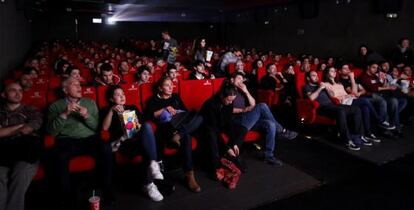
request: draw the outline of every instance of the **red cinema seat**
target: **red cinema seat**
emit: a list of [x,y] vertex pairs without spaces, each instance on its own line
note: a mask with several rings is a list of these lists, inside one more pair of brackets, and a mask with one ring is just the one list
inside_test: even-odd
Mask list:
[[190,76],[192,72],[193,71],[183,71],[182,74],[181,79],[183,80],[187,80]]
[[99,108],[107,107],[108,105],[108,103],[106,97],[106,92],[108,88],[108,86],[98,86],[97,89],[97,104]]
[[227,70],[228,68],[228,73],[231,74],[235,72],[236,68],[236,64],[234,63],[230,63],[229,65],[228,63]]
[[44,90],[40,90],[30,89],[32,90],[24,91],[23,94],[22,103],[24,104],[31,105],[39,109],[40,110],[44,110],[47,106],[47,98],[46,91]]
[[[71,159],[69,163],[69,169],[70,173],[75,173],[89,171],[95,168],[95,160],[92,156],[86,155],[80,155]],[[46,135],[44,139],[44,144],[46,149],[51,149],[54,147],[55,141],[55,137],[48,135]],[[39,179],[40,177],[43,174],[39,174]],[[42,172],[37,172],[40,173]]]
[[96,92],[96,88],[92,86],[83,86],[82,89],[82,97],[84,97],[94,100],[92,101],[96,101],[97,97]]
[[61,85],[61,81],[62,81],[61,77],[57,76],[52,76],[49,81],[49,90],[55,89],[60,87]]
[[213,84],[213,94],[215,94],[219,92],[223,83],[225,79],[226,78],[217,78],[212,80]]
[[44,78],[43,76],[33,80],[33,87],[31,87],[38,90],[42,90],[46,91],[48,87],[49,80],[45,76]]
[[352,70],[354,73],[355,78],[357,78],[362,74],[363,70],[360,68],[353,68]]
[[144,110],[146,107],[147,102],[153,95],[153,84],[149,83],[145,84],[140,85],[141,104],[143,106],[141,106]]
[[[248,131],[245,137],[244,142],[254,142],[260,140],[262,137],[260,133],[261,132],[255,131]],[[221,133],[221,136],[224,142],[227,143],[229,141],[229,137],[224,133]]]
[[199,111],[200,110],[203,103],[209,98],[213,95],[213,85],[212,80],[183,80],[180,84],[180,96],[184,103],[187,109],[191,110],[195,110]]
[[272,107],[278,104],[279,102],[279,95],[280,97],[279,91],[268,90],[258,89],[257,92],[258,102],[264,103],[268,105],[270,107]]
[[134,74],[128,74],[124,75],[120,75],[122,76],[122,80],[128,84],[132,84],[132,83],[136,82],[136,78]]
[[173,93],[174,93],[178,94],[179,92],[179,82],[173,82]]
[[317,108],[319,107],[319,103],[316,101],[311,101],[310,99],[304,98],[303,92],[303,88],[306,84],[305,77],[304,73],[298,73],[300,74],[296,74],[296,88],[298,92],[297,105],[297,109],[298,119],[302,122],[306,124],[315,124],[334,125],[336,124],[335,119],[323,116],[317,114]]
[[126,99],[126,103],[129,104],[134,105],[140,110],[142,110],[141,103],[141,99],[140,94],[139,85],[135,84],[124,84],[126,85],[121,85],[121,86],[124,91]]
[[264,67],[260,67],[262,68],[258,68],[256,73],[257,77],[257,82],[260,83],[261,78],[266,75],[266,68]]

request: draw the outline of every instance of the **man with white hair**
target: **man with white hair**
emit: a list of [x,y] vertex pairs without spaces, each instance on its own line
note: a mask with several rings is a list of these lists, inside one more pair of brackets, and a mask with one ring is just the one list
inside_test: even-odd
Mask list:
[[65,97],[55,102],[49,107],[48,116],[48,123],[46,128],[48,133],[56,137],[54,159],[53,157],[56,173],[57,182],[56,185],[61,193],[58,197],[66,199],[61,201],[64,208],[70,201],[70,192],[71,188],[69,172],[69,163],[72,158],[78,155],[91,155],[95,157],[98,173],[96,173],[97,177],[100,182],[103,193],[103,201],[112,202],[113,198],[111,187],[112,153],[110,145],[100,140],[97,134],[98,128],[98,108],[93,100],[82,97],[82,91],[81,86],[78,80],[69,77],[62,82],[62,87]]

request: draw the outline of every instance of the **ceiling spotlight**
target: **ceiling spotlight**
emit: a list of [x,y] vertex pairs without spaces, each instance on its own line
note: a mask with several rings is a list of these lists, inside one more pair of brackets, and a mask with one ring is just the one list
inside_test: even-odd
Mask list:
[[396,13],[387,13],[386,16],[386,18],[393,19],[394,19],[398,18],[398,14]]
[[110,25],[115,25],[116,23],[116,18],[112,17],[109,17],[107,20],[107,24]]
[[265,25],[267,25],[271,22],[267,20],[267,21],[264,22]]

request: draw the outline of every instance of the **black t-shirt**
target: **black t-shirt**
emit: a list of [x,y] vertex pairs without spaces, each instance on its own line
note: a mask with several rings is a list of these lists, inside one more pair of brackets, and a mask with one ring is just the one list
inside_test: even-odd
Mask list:
[[[112,117],[112,121],[110,126],[108,130],[110,134],[110,138],[111,140],[115,140],[119,138],[124,135],[124,129],[122,125],[121,120],[118,115],[119,114],[114,113]],[[135,105],[125,105],[124,108],[124,110],[136,111],[135,112],[138,118],[140,124],[143,124],[143,118],[142,114]],[[108,113],[109,111],[113,111],[110,109],[113,107],[105,107],[101,112],[101,118],[99,119],[104,119]]]
[[347,88],[351,88],[352,84],[351,85],[351,81],[348,77],[348,79],[340,78],[339,81],[344,87],[345,91]]
[[267,90],[275,90],[277,86],[277,82],[276,79],[268,75],[266,75],[262,77],[260,81],[260,85],[262,89]]
[[[317,102],[322,105],[331,104],[332,104],[332,102],[328,94],[325,89],[323,90],[322,90],[316,99]],[[308,93],[312,93],[316,91],[319,87],[315,85],[306,84],[303,89],[304,95],[307,96],[308,96]]]
[[223,104],[219,95],[215,95],[206,101],[203,105],[200,112],[202,114],[203,118],[203,122],[205,126],[219,130],[227,129],[231,127],[233,120],[233,104],[227,105]]
[[171,106],[175,109],[178,110],[183,110],[187,111],[186,107],[181,99],[178,94],[173,93],[170,98],[167,99],[161,98],[156,95],[152,96],[148,101],[147,105],[147,109],[145,113],[145,118],[148,119],[154,119],[154,112],[166,107]]

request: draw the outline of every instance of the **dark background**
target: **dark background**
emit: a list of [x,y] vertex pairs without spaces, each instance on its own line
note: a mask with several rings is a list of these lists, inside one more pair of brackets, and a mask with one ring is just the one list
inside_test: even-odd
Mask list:
[[[340,4],[333,0],[320,1],[316,18],[304,19],[297,1],[271,6],[258,7],[250,9],[225,10],[220,13],[211,13],[216,16],[214,22],[192,22],[184,17],[182,22],[119,22],[115,25],[93,24],[91,20],[94,14],[61,11],[52,13],[36,15],[30,14],[25,16],[23,12],[15,9],[16,5],[13,0],[6,0],[6,3],[0,3],[0,60],[0,67],[1,75],[22,63],[22,58],[26,56],[31,44],[45,40],[49,40],[66,38],[75,39],[75,17],[79,23],[79,29],[78,38],[85,40],[106,40],[116,44],[120,37],[131,37],[139,39],[160,39],[160,32],[167,28],[176,39],[191,39],[201,36],[207,37],[209,43],[214,42],[222,44],[236,44],[247,48],[254,47],[264,50],[272,50],[276,52],[310,53],[324,57],[329,55],[350,58],[356,57],[358,46],[363,43],[368,44],[369,47],[387,55],[396,45],[399,38],[405,36],[412,38],[414,34],[414,16],[412,12],[414,8],[414,1],[404,0],[397,19],[386,19],[384,13],[377,12],[378,1],[372,0],[353,0],[349,3],[339,0]],[[305,8],[310,9],[312,4],[305,4]],[[263,23],[269,20],[269,24]],[[33,19],[30,23],[28,18]]]

